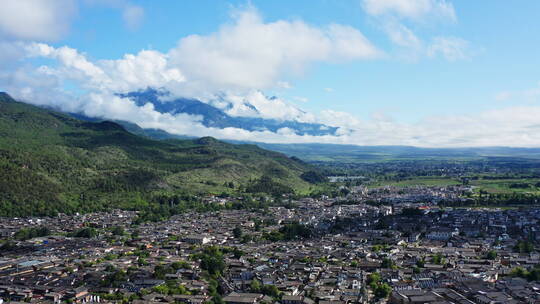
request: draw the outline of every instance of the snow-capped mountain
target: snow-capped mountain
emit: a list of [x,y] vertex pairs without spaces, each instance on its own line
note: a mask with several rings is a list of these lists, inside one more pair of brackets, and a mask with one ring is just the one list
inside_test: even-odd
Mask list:
[[[247,100],[243,100],[234,102],[222,97],[218,97],[214,100],[204,102],[200,100],[191,98],[172,98],[168,92],[160,90],[150,89],[142,91],[133,92],[118,95],[124,98],[129,98],[139,106],[143,106],[148,103],[151,103],[156,111],[163,113],[176,114],[183,113],[202,117],[201,123],[207,127],[223,129],[229,127],[238,128],[250,131],[260,131],[267,130],[272,132],[276,132],[281,129],[286,128],[299,135],[310,135],[315,136],[330,135],[334,135],[337,129],[336,127],[329,126],[322,124],[299,121],[293,117],[289,117],[285,119],[267,118],[272,116],[264,115],[256,105]],[[270,103],[274,100],[278,102],[275,97],[269,97],[264,102]],[[297,112],[302,114],[301,110],[293,108]],[[235,116],[230,113],[240,113]]]

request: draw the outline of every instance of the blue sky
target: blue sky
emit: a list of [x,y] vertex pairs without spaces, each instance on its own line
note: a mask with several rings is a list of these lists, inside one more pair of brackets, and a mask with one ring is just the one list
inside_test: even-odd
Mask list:
[[[9,0],[3,17],[16,16],[16,20],[0,21],[0,44],[7,50],[0,60],[4,75],[0,77],[0,88],[28,102],[58,106],[65,110],[75,110],[108,118],[135,117],[133,121],[148,127],[159,127],[174,133],[195,133],[227,138],[284,142],[325,142],[367,144],[402,144],[424,146],[483,146],[487,145],[540,146],[536,125],[540,124],[540,34],[540,1],[526,0],[516,3],[500,0],[330,0],[218,1],[212,0],[178,1],[92,0]],[[231,100],[261,99],[255,92],[278,96],[281,104],[272,104],[265,100],[258,100],[263,117],[326,123],[342,128],[342,134],[329,138],[300,137],[285,130],[279,134],[250,134],[241,130],[208,130],[193,126],[198,120],[192,117],[158,117],[106,96],[114,91],[142,89],[147,86],[158,86],[162,85],[179,96],[196,97],[208,102],[216,92],[228,92]],[[252,115],[239,108],[232,115]],[[145,65],[159,66],[161,70],[140,68]],[[150,50],[155,53],[139,56],[142,50]],[[306,112],[308,116],[298,114],[298,107]],[[134,68],[126,73],[126,64]],[[217,52],[216,59],[206,61]]]

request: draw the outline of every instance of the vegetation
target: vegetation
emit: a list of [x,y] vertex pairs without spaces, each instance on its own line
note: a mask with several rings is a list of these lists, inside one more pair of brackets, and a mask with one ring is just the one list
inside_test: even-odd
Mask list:
[[[309,165],[276,152],[266,151],[254,145],[232,145],[210,138],[191,140],[171,140],[157,141],[132,134],[116,123],[108,122],[93,123],[80,121],[59,113],[14,101],[6,94],[0,94],[0,187],[0,216],[55,215],[59,213],[102,211],[114,208],[145,210],[149,211],[171,207],[168,203],[164,206],[156,202],[158,197],[175,195],[190,196],[241,192],[264,193],[275,195],[286,193],[307,193],[314,190],[314,186],[299,176],[314,169]],[[180,206],[179,201],[172,209]]]
[[391,294],[392,289],[388,284],[381,281],[382,279],[380,275],[380,274],[375,272],[369,275],[368,276],[366,282],[370,287],[372,290],[375,297],[379,299],[386,298]]
[[540,265],[535,265],[535,267],[534,267],[529,271],[521,267],[518,267],[514,268],[510,274],[510,276],[524,278],[530,281],[540,281]]
[[205,248],[203,252],[195,256],[195,258],[200,260],[200,265],[201,269],[206,270],[210,275],[214,276],[218,276],[222,273],[226,266],[225,259],[224,261],[223,253],[221,249],[215,246],[211,246]]
[[275,298],[273,299],[278,299],[281,295],[282,294],[275,285],[264,285],[256,279],[253,279],[250,285],[250,291],[254,293],[261,293],[268,296]]
[[286,224],[278,230],[263,234],[263,239],[275,242],[276,241],[288,241],[297,239],[301,239],[310,238],[313,234],[313,229],[306,225],[300,224],[297,222],[289,224]]
[[85,228],[84,228],[74,231],[70,236],[82,238],[93,238],[97,236],[98,235],[98,231],[95,228],[87,227]]
[[26,240],[31,239],[37,237],[42,237],[47,236],[50,234],[50,230],[46,227],[34,227],[32,228],[25,228],[21,229],[15,233],[14,238],[14,239],[19,240]]
[[444,257],[441,253],[437,253],[436,255],[432,256],[432,262],[433,264],[442,265],[446,263],[446,261]]
[[491,260],[495,260],[497,257],[497,252],[495,250],[491,250],[489,251],[488,251],[486,255],[486,259]]
[[300,177],[304,180],[310,183],[322,183],[327,181],[327,177],[325,175],[318,171],[311,170],[303,173],[302,173]]
[[516,252],[523,253],[530,253],[534,251],[534,245],[532,242],[528,241],[521,240],[515,245],[514,249]]

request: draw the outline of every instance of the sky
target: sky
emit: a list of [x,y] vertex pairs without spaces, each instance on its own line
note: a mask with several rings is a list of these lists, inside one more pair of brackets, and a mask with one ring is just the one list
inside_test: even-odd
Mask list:
[[[540,147],[540,0],[524,0],[515,3],[503,0],[321,0],[226,1],[206,0],[159,1],[113,0],[3,0],[0,12],[0,89],[23,101],[102,118],[128,120],[146,128],[159,128],[175,134],[216,137],[228,139],[290,143],[316,142],[367,145],[409,145],[427,147],[464,147],[489,146]],[[200,117],[183,114],[158,113],[151,104],[139,106],[117,94],[145,89],[149,87],[165,89],[175,97],[196,98],[213,105],[220,98],[232,106],[223,109],[230,115],[316,123],[338,127],[336,134],[321,136],[299,135],[290,129],[251,131],[234,128],[219,129],[203,127]],[[257,106],[257,114],[245,107],[245,103]]]

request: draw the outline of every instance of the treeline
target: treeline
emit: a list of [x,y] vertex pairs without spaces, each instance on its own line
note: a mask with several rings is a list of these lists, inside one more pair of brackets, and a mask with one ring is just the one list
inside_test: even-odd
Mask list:
[[294,191],[292,188],[276,181],[267,175],[264,175],[260,178],[250,182],[246,188],[246,192],[251,193],[265,193],[276,196],[280,196],[278,195],[293,193]]
[[439,203],[440,206],[447,207],[463,207],[486,206],[515,206],[532,205],[536,205],[540,203],[540,195],[535,194],[531,193],[520,193],[516,192],[510,193],[491,193],[481,192],[480,196],[464,200],[454,201],[444,201]]
[[295,223],[286,224],[277,230],[268,233],[264,233],[262,237],[263,239],[268,240],[273,242],[280,241],[287,241],[299,239],[306,239],[311,237],[314,235],[314,231],[312,227],[298,223],[299,222],[293,222]]
[[520,277],[528,280],[529,281],[540,281],[540,264],[536,264],[531,270],[527,270],[522,267],[517,267],[515,268],[511,271],[510,276],[516,277]]
[[41,226],[41,227],[22,228],[14,234],[13,238],[17,240],[21,240],[22,241],[38,237],[44,237],[50,235],[51,231],[46,227]]

